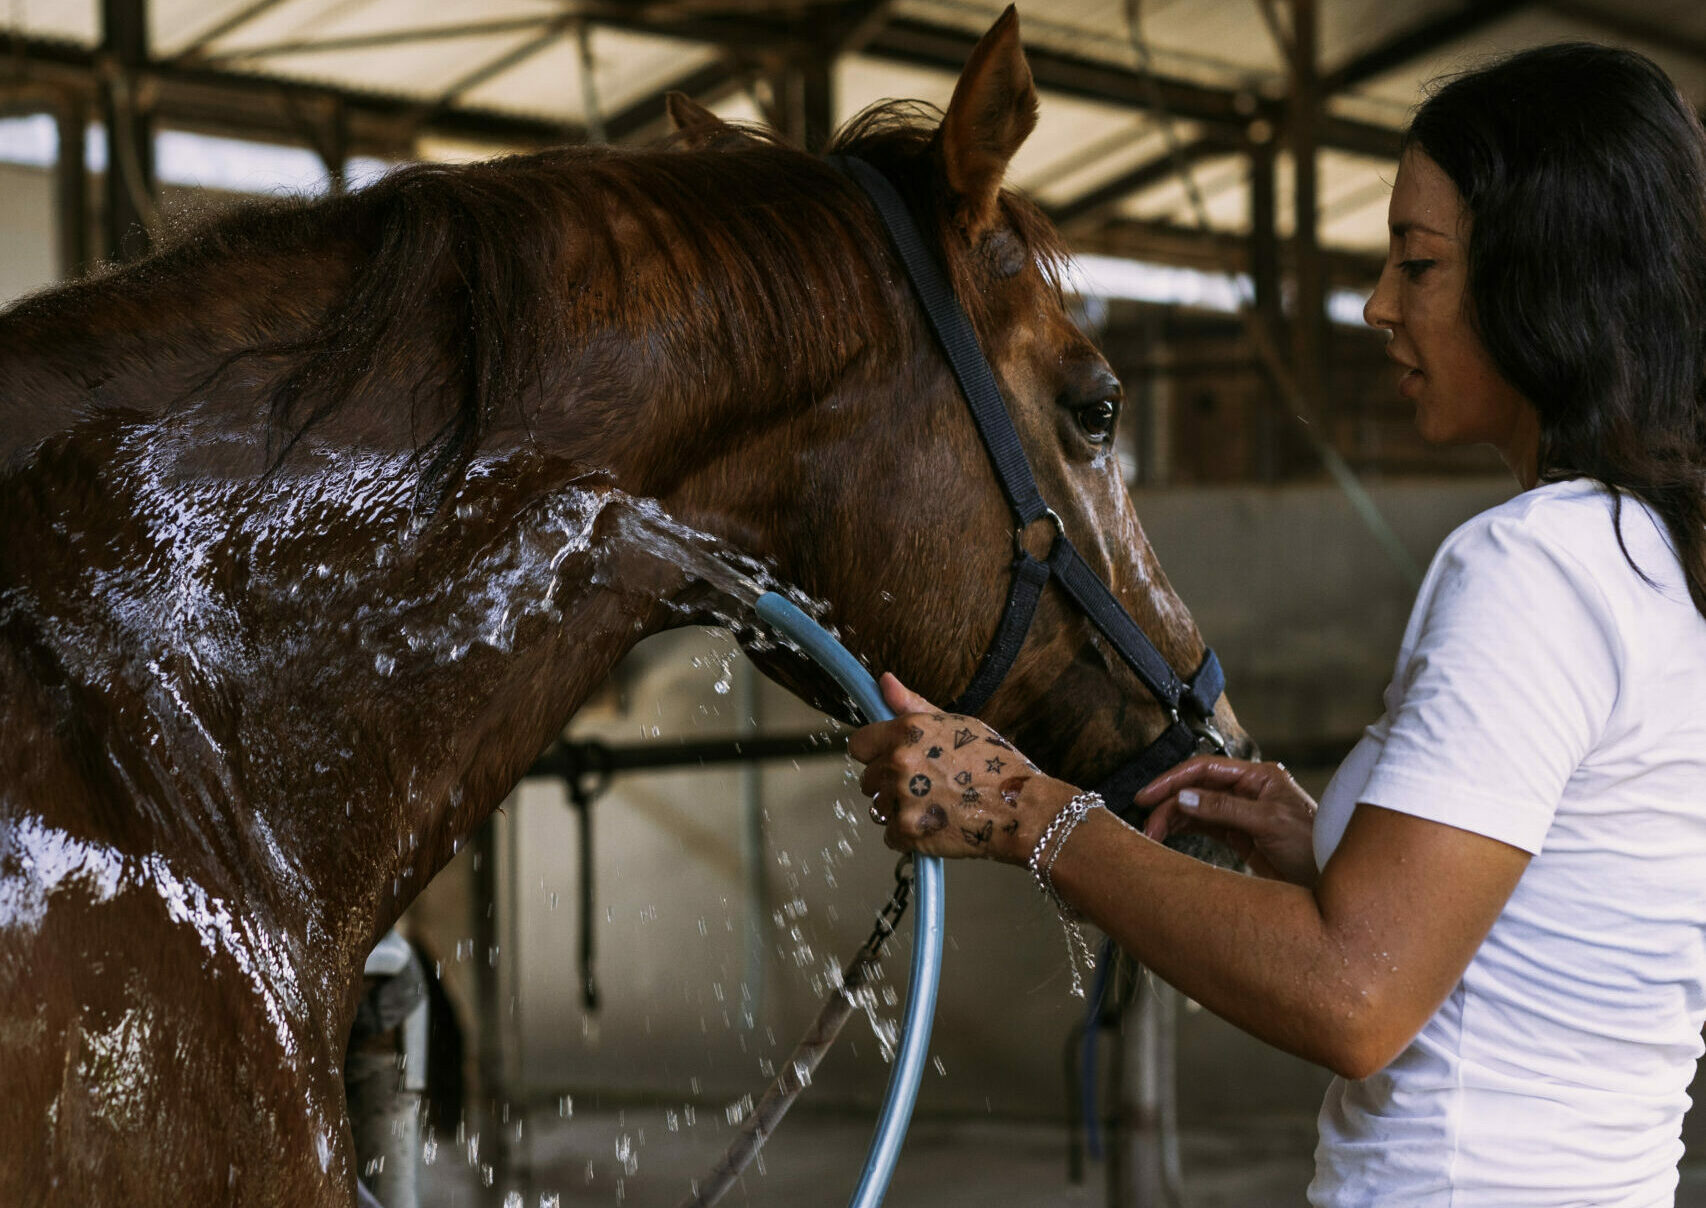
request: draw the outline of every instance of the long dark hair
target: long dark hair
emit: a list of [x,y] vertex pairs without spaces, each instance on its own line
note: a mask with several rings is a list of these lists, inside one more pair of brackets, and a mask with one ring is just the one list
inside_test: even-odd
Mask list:
[[1658,66],[1637,52],[1569,42],[1525,51],[1480,70],[1447,79],[1418,109],[1405,140],[1437,163],[1456,185],[1473,219],[1469,245],[1469,293],[1478,332],[1502,374],[1537,408],[1540,422],[1539,472],[1542,482],[1585,477],[1643,501],[1661,518],[1678,551],[1694,606],[1706,616],[1706,136],[1697,116]]

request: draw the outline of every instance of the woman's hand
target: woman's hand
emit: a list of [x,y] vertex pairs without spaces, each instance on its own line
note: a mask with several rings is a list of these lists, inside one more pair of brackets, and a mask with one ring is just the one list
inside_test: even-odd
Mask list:
[[1237,852],[1258,875],[1312,887],[1318,876],[1313,854],[1312,833],[1316,804],[1297,784],[1281,763],[1254,763],[1223,756],[1197,756],[1163,774],[1136,794],[1137,805],[1154,807],[1143,828],[1146,835],[1160,842],[1175,832],[1196,832],[1216,838]]
[[860,787],[872,800],[871,817],[884,827],[888,847],[944,857],[979,857],[1026,864],[1038,838],[1037,816],[1045,826],[1052,813],[1043,813],[1057,796],[1056,809],[1073,795],[1071,788],[1051,779],[977,718],[944,713],[885,673],[880,683],[885,699],[897,715],[893,720],[867,726],[853,733],[847,746],[852,757],[867,765]]

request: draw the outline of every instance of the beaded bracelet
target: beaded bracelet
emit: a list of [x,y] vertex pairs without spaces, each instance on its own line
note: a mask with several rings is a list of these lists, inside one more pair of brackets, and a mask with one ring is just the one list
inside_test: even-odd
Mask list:
[[1052,869],[1072,832],[1091,810],[1104,807],[1104,800],[1095,792],[1084,792],[1075,796],[1056,814],[1040,837],[1027,864],[1039,889],[1053,903],[1065,933],[1072,978],[1071,992],[1074,997],[1084,998],[1083,976],[1079,967],[1081,959],[1086,971],[1094,971],[1095,963],[1077,913],[1061,898],[1052,881]]

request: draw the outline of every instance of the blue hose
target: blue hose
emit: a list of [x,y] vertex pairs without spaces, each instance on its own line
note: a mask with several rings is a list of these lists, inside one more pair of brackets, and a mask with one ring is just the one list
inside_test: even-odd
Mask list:
[[[915,857],[915,935],[910,987],[900,1044],[861,1180],[849,1208],[876,1208],[881,1204],[894,1172],[922,1079],[940,978],[945,916],[943,867],[939,857]],[[844,647],[784,596],[770,591],[756,601],[757,615],[797,645],[839,683],[869,722],[889,720],[893,715],[882,698],[876,681]]]

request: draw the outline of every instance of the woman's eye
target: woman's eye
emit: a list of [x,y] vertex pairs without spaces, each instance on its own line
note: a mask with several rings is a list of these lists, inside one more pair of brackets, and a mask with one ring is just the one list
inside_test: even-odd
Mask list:
[[1425,271],[1434,266],[1436,261],[1429,259],[1413,259],[1400,262],[1399,267],[1411,281],[1419,279]]
[[1118,417],[1118,407],[1113,401],[1104,399],[1093,402],[1077,411],[1077,421],[1085,433],[1094,441],[1104,441],[1113,433]]

